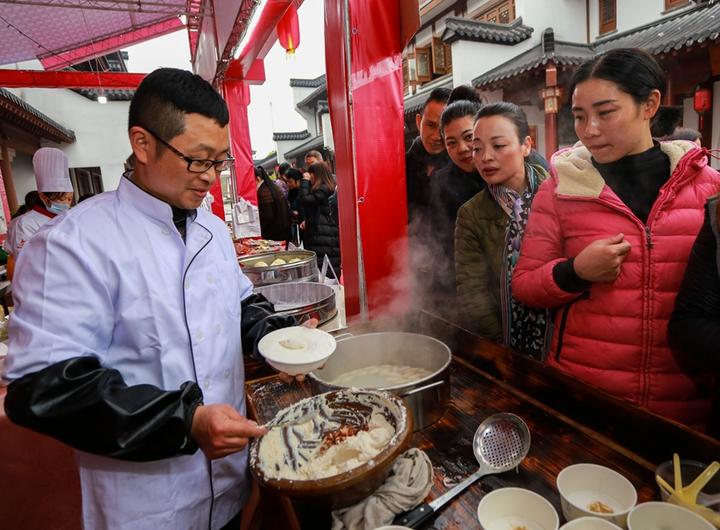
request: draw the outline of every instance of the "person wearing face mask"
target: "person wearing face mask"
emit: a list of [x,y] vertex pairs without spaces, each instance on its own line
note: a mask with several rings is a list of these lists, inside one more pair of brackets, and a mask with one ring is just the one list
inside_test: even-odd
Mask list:
[[650,128],[666,86],[664,73],[653,57],[641,50],[614,49],[588,61],[574,73],[569,90],[575,126],[581,145],[559,151],[551,159],[552,177],[542,184],[533,202],[519,260],[512,279],[512,294],[528,306],[555,310],[554,332],[546,363],[593,386],[665,417],[704,430],[710,413],[713,379],[711,372],[687,366],[680,351],[672,351],[668,343],[667,327],[695,237],[702,226],[706,199],[718,191],[720,175],[708,165],[706,152],[688,141],[654,142]]
[[441,132],[450,161],[447,165],[434,173],[430,186],[430,233],[427,245],[432,257],[430,291],[432,297],[428,302],[446,314],[452,307],[446,303],[454,299],[456,287],[454,265],[454,232],[457,213],[461,205],[485,188],[485,184],[473,162],[472,142],[474,118],[480,107],[480,101],[474,89],[468,86],[460,86],[453,90],[440,120]]
[[68,168],[68,159],[64,152],[56,148],[45,147],[37,150],[33,158],[33,167],[37,185],[38,195],[42,205],[36,205],[29,211],[13,220],[9,227],[6,248],[16,262],[20,252],[28,240],[45,224],[58,215],[69,209],[73,199],[73,190]]
[[549,177],[542,165],[530,163],[531,141],[527,119],[524,112],[512,102],[499,102],[483,106],[476,116],[473,137],[473,153],[474,163],[488,187],[480,192],[462,206],[458,212],[455,233],[455,263],[457,282],[458,317],[463,327],[517,351],[539,359],[543,358],[548,320],[547,311],[529,308],[514,298],[510,287],[510,283],[520,249],[531,205],[540,184]]

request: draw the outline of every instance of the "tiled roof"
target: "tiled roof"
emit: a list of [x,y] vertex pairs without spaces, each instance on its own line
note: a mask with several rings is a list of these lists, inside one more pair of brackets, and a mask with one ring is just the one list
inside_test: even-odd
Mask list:
[[284,153],[284,157],[287,159],[296,157],[304,154],[310,150],[322,148],[324,145],[324,140],[322,134],[314,137],[300,145]]
[[[109,101],[131,101],[136,91],[128,89],[104,89],[103,92]],[[95,101],[100,93],[99,89],[77,89],[74,91],[91,100]]]
[[542,43],[474,79],[471,83],[477,87],[493,84],[539,67],[551,61],[561,65],[577,65],[598,54],[614,48],[641,48],[654,55],[658,55],[714,40],[720,38],[720,2],[712,0],[637,28],[601,39],[590,45],[562,42]]
[[277,153],[273,151],[266,157],[262,159],[253,159],[253,166],[261,166],[267,169],[267,166],[274,166],[277,162]]
[[452,17],[446,19],[446,27],[442,35],[442,40],[447,43],[451,43],[460,40],[466,40],[499,44],[513,45],[523,41],[530,37],[534,30],[533,28],[522,24],[522,18],[520,17],[508,24],[500,24]]
[[315,88],[325,84],[325,74],[318,77],[313,79],[293,78],[290,79],[290,87],[296,87]]
[[324,82],[296,105],[299,108],[306,107],[310,107],[314,108],[317,100],[322,99],[327,99],[327,87]]
[[279,132],[273,133],[273,141],[294,141],[305,140],[311,136],[307,129],[303,131],[291,132]]
[[654,55],[666,53],[708,41],[717,39],[720,34],[720,2],[705,2],[693,8],[667,17],[653,23],[597,41],[594,46],[597,53],[616,48],[641,48]]
[[595,55],[590,46],[580,44],[556,42],[552,50],[546,51],[542,43],[491,70],[479,76],[472,81],[473,86],[482,87],[520,74],[527,71],[533,70],[550,62],[561,65],[578,65]]
[[21,128],[35,135],[49,139],[55,142],[72,143],[76,140],[74,132],[64,127],[11,92],[0,87],[0,118]]
[[448,76],[443,82],[439,84],[425,85],[422,92],[409,97],[404,102],[404,114],[413,114],[420,111],[423,107],[426,100],[433,89],[441,87],[451,89],[453,88],[453,83],[452,76]]

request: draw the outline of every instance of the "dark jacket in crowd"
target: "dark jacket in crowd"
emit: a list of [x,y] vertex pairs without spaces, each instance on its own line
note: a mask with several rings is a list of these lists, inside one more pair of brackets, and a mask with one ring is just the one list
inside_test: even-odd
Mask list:
[[425,149],[419,136],[413,142],[406,153],[406,177],[408,214],[409,222],[419,218],[426,218],[430,200],[430,185],[431,179],[430,174],[434,171],[448,165],[449,159],[445,151],[436,155],[429,154]]
[[708,202],[704,223],[692,248],[683,282],[677,297],[674,310],[668,328],[670,343],[686,353],[702,366],[713,369],[720,375],[720,271],[718,258],[720,233],[717,220],[717,212],[720,196],[713,196]]
[[286,241],[290,239],[290,213],[288,204],[281,190],[273,182],[269,180],[263,182],[257,190],[259,218],[262,238],[267,240]]
[[454,260],[454,236],[457,213],[461,206],[486,187],[485,182],[476,170],[470,173],[466,173],[453,163],[449,164],[434,173],[431,183],[429,235],[427,242],[433,252],[433,261],[431,265],[431,278],[432,292],[441,299],[453,300],[456,288]]
[[330,198],[334,193],[325,185],[320,185],[317,190],[312,190],[310,181],[302,180],[299,187],[298,202],[304,211],[306,226],[303,238],[304,248],[316,252],[319,266],[321,266],[323,258],[326,254],[339,277],[341,264],[339,242],[339,232],[337,218],[330,203]]
[[695,365],[689,369],[709,369],[715,373],[716,384],[713,399],[713,409],[708,426],[708,433],[716,437],[720,437],[720,391],[718,390],[720,375],[720,229],[718,222],[718,208],[720,204],[720,195],[708,199],[705,220],[692,249],[685,274],[668,327],[668,336],[670,345],[678,350]]

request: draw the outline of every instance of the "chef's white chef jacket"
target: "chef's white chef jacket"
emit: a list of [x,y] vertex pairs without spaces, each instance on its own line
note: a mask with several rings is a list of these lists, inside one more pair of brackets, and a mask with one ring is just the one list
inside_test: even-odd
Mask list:
[[[188,219],[185,243],[174,226],[170,206],[148,194],[124,177],[116,191],[104,193],[49,222],[27,243],[18,260],[14,282],[15,310],[11,317],[6,379],[15,379],[57,362],[82,355],[97,356],[104,367],[117,369],[129,385],[150,384],[168,390],[178,389],[183,382],[196,380],[202,389],[205,404],[228,403],[245,414],[244,377],[240,328],[241,300],[251,293],[252,283],[241,273],[226,225],[211,213],[198,209],[195,220]],[[212,529],[223,527],[242,507],[247,497],[247,451],[209,462],[202,452],[150,462],[123,461],[77,451],[81,481],[84,525],[87,530],[150,529],[154,530],[207,529],[212,510]]]
[[20,251],[24,245],[41,227],[52,219],[55,215],[49,212],[44,212],[32,209],[13,220],[10,224],[5,245],[6,250],[17,260]]

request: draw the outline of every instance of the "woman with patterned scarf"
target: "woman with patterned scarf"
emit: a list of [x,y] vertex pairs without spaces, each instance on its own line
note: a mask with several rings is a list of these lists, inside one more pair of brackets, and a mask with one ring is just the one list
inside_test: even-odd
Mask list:
[[455,233],[455,261],[460,321],[466,328],[497,342],[501,342],[512,349],[539,359],[543,359],[549,320],[547,311],[531,309],[514,299],[511,290],[511,277],[518,258],[532,200],[540,184],[548,175],[541,166],[528,163],[527,158],[532,148],[527,119],[523,111],[513,103],[502,102],[485,105],[476,115],[473,138],[473,157],[475,166],[488,186],[463,205],[458,212]]

